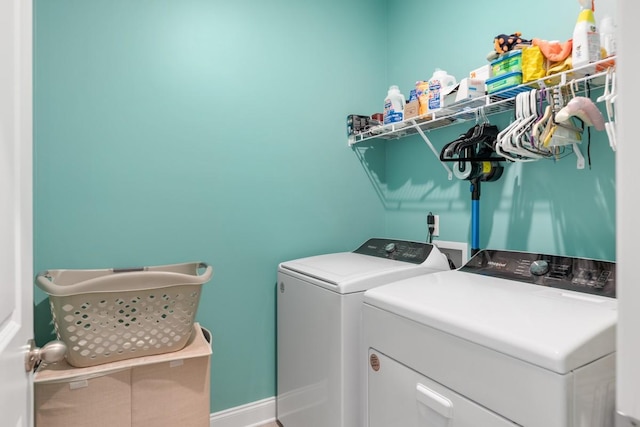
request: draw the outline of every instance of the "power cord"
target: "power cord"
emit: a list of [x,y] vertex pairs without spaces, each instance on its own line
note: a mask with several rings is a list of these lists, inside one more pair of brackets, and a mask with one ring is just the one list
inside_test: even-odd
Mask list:
[[427,217],[428,231],[428,236],[427,241],[428,243],[432,243],[433,234],[435,230],[435,220],[434,215],[430,211]]

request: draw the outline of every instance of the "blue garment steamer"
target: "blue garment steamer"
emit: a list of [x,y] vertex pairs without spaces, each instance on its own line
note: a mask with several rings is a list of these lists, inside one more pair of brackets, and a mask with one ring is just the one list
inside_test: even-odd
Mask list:
[[471,256],[473,256],[479,251],[480,229],[480,178],[475,178],[471,180],[470,190],[471,192],[471,206],[472,210],[471,215]]
[[486,122],[477,124],[457,139],[445,145],[440,154],[440,161],[455,162],[453,173],[457,178],[470,181],[472,215],[471,222],[471,257],[480,251],[480,210],[481,181],[492,182],[498,180],[502,175],[504,169],[500,162],[505,160],[501,157],[497,157],[493,147],[499,131],[497,127]]

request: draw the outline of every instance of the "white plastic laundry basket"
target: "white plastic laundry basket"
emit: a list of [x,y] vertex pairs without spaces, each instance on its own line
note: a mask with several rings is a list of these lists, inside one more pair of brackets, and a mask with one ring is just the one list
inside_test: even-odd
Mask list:
[[67,344],[67,361],[71,366],[86,367],[114,361],[181,350],[189,339],[200,298],[202,285],[211,279],[213,268],[204,263],[188,263],[130,269],[76,270],[51,270],[38,274],[36,278],[37,285],[48,294],[56,332],[59,339]]

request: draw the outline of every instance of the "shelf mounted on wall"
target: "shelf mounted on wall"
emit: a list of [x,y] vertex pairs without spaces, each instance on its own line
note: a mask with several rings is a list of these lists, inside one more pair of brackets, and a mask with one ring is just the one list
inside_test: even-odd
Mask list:
[[[447,173],[448,180],[452,180],[453,172],[441,157],[439,152],[427,135],[429,131],[455,124],[476,120],[480,114],[484,116],[489,116],[504,112],[513,111],[516,106],[516,94],[538,88],[550,90],[563,87],[568,84],[576,84],[583,83],[591,85],[592,89],[607,87],[607,80],[611,70],[615,67],[616,57],[610,57],[598,62],[579,68],[552,75],[541,79],[477,98],[465,100],[443,108],[435,112],[387,125],[374,126],[363,132],[353,134],[349,136],[348,145],[352,146],[368,140],[383,140],[400,139],[416,134],[420,136],[438,159]],[[577,144],[573,144],[573,149],[577,157],[577,169],[584,169],[584,159]]]

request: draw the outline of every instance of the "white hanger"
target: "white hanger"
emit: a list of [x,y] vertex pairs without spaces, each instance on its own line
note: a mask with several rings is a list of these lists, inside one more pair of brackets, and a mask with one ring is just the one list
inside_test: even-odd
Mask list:
[[519,100],[520,94],[517,94],[515,100],[515,120],[508,125],[506,128],[499,132],[496,139],[495,150],[499,155],[509,160],[518,161],[515,157],[513,157],[502,149],[505,145],[505,141],[512,128],[514,128],[518,123],[520,119]]
[[508,139],[509,149],[505,148],[505,149],[526,159],[531,159],[536,160],[543,157],[523,147],[523,138],[538,117],[536,104],[537,90],[534,89],[523,93],[520,101],[522,118],[518,125],[511,131],[509,141]]
[[517,94],[515,100],[515,107],[516,119],[509,126],[499,133],[497,140],[495,149],[498,154],[506,158],[515,162],[528,162],[537,160],[536,158],[524,157],[522,156],[519,148],[513,144],[513,138],[520,129],[524,125],[524,121],[528,118],[529,114],[529,92],[522,92]]
[[605,123],[605,128],[609,141],[611,149],[616,152],[617,144],[617,140],[615,116],[615,110],[613,104],[617,98],[616,87],[616,76],[613,67],[607,70],[604,94],[597,98],[597,102],[605,101],[605,107],[607,115],[607,120]]
[[538,149],[533,143],[532,131],[534,126],[537,124],[540,118],[537,107],[538,95],[538,91],[534,89],[531,92],[529,96],[530,100],[529,105],[529,115],[525,126],[522,127],[517,136],[516,140],[516,144],[519,149],[519,153],[523,156],[535,159],[539,159],[544,157],[548,157],[549,153]]

